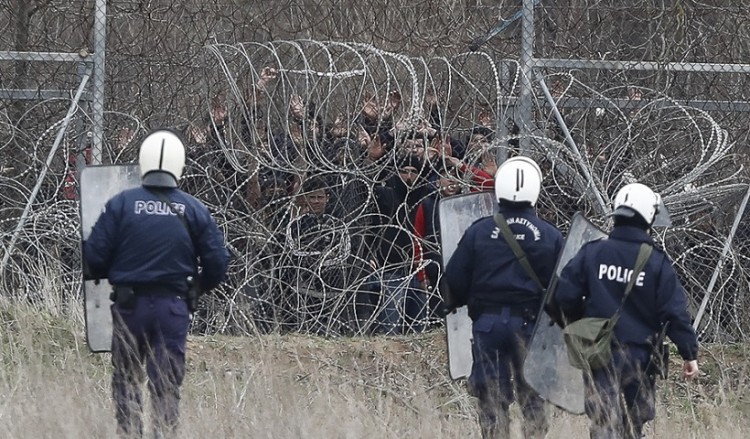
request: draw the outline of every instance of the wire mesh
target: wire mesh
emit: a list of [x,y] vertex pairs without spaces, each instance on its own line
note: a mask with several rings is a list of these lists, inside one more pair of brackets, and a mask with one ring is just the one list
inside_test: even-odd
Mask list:
[[[746,186],[744,164],[747,120],[745,46],[747,12],[732,2],[696,3],[591,1],[551,2],[428,0],[415,7],[388,0],[356,3],[327,0],[304,2],[195,2],[114,0],[107,2],[106,77],[103,91],[94,83],[78,107],[34,200],[29,200],[82,75],[97,56],[93,31],[99,1],[38,3],[18,0],[0,6],[0,25],[11,32],[0,33],[0,51],[45,54],[45,62],[0,59],[0,187],[3,250],[13,252],[2,278],[6,294],[42,298],[54,271],[71,292],[80,290],[76,187],[78,169],[99,153],[104,163],[134,161],[140,136],[155,126],[177,126],[189,138],[188,165],[182,187],[205,202],[217,218],[233,254],[228,283],[206,299],[195,329],[212,332],[297,331],[329,335],[423,330],[438,324],[440,257],[435,202],[450,193],[487,189],[498,163],[522,149],[541,163],[546,173],[539,214],[565,230],[571,214],[580,209],[606,226],[605,212],[616,190],[627,181],[642,181],[663,194],[676,226],[655,233],[674,262],[695,309],[705,296]],[[720,270],[701,328],[704,339],[737,340],[747,331],[748,264],[744,220]],[[521,45],[522,4],[534,5],[533,45]],[[97,126],[93,96],[104,96],[105,119],[102,149],[93,139]],[[26,204],[31,211],[13,248],[8,243]],[[573,148],[542,89],[547,87],[573,141]],[[520,114],[518,102],[522,91],[530,93],[531,113]],[[415,164],[417,182],[406,187],[400,174]],[[639,62],[620,69],[602,67],[601,60]],[[71,53],[85,56],[64,63]],[[524,54],[534,68],[524,69]]]

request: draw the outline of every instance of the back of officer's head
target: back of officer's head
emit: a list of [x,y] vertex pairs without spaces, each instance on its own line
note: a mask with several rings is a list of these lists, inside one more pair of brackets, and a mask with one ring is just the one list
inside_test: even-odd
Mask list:
[[541,189],[542,175],[541,170],[535,161],[530,158],[521,156],[517,156],[506,160],[498,169],[495,175],[495,196],[501,206],[512,207],[533,207],[537,202]]
[[185,147],[181,136],[175,131],[168,129],[159,129],[153,131],[142,141],[139,154],[139,163],[143,186],[164,187],[176,187],[183,174],[185,163]]
[[615,197],[613,214],[615,226],[625,225],[634,226],[647,230],[652,226],[658,212],[661,201],[660,196],[648,187],[639,183],[635,183],[627,185],[620,189]]

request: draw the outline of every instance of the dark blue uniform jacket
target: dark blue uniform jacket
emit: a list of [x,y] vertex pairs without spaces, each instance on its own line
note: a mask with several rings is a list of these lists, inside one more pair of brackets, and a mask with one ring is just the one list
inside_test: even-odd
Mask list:
[[[608,239],[591,242],[585,245],[563,270],[555,294],[555,299],[563,314],[574,320],[581,317],[611,317],[620,305],[628,279],[624,269],[632,270],[635,264],[640,244],[645,242],[653,245],[653,241],[645,230],[631,226],[615,226]],[[680,354],[685,360],[697,359],[698,344],[687,310],[687,298],[669,259],[661,250],[655,247],[642,273],[642,282],[637,281],[622,308],[619,320],[615,328],[615,336],[620,343],[650,348],[656,334],[660,333],[663,324],[667,324],[667,334],[677,346]]]
[[[543,294],[518,261],[492,216],[479,219],[467,229],[450,259],[445,271],[445,280],[449,288],[451,298],[455,306],[468,305],[470,317],[475,320],[481,313],[496,311],[503,307],[520,308],[528,308],[535,312],[539,309]],[[563,236],[557,228],[537,216],[533,208],[513,208],[501,207],[500,211],[505,217],[519,244],[526,254],[531,265],[542,284],[547,286],[554,272],[556,262],[563,245]]]
[[155,192],[157,189],[140,187],[121,192],[108,201],[84,246],[84,256],[93,277],[108,278],[111,284],[119,285],[137,285],[154,284],[172,286],[179,291],[185,290],[187,276],[195,274],[196,255],[199,259],[202,270],[200,281],[206,291],[218,285],[225,277],[229,256],[223,241],[223,237],[205,205],[190,195],[177,189],[158,189],[183,213],[192,233],[192,238],[180,219]]

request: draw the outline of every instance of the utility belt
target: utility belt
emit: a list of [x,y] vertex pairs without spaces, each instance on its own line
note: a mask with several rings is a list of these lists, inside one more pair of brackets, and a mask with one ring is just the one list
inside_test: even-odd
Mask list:
[[476,320],[481,314],[490,314],[501,315],[507,309],[510,315],[510,316],[522,318],[525,322],[533,322],[536,320],[538,312],[538,308],[532,305],[481,305],[469,306],[469,313],[473,320]]
[[164,284],[138,284],[136,285],[114,285],[113,290],[110,294],[110,299],[124,309],[130,309],[134,308],[137,297],[179,297],[185,299],[188,293],[174,285]]

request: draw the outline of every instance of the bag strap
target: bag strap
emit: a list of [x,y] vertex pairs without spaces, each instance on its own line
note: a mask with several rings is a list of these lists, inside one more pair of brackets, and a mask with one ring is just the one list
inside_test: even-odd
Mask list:
[[500,213],[496,213],[493,217],[495,222],[499,227],[506,241],[511,248],[517,259],[528,275],[531,278],[541,291],[546,291],[546,289],[541,282],[529,262],[527,256],[516,240],[504,216]]
[[621,302],[618,308],[612,318],[614,322],[612,323],[616,323],[618,319],[622,308],[635,283],[638,276],[645,266],[652,252],[652,246],[646,243],[641,243],[634,268],[627,285]]
[[184,215],[184,214],[174,207],[172,200],[164,194],[164,192],[158,189],[146,189],[150,192],[155,195],[163,202],[168,206],[169,210],[177,216],[180,220],[188,232],[191,239],[191,241],[193,236],[191,228]]

